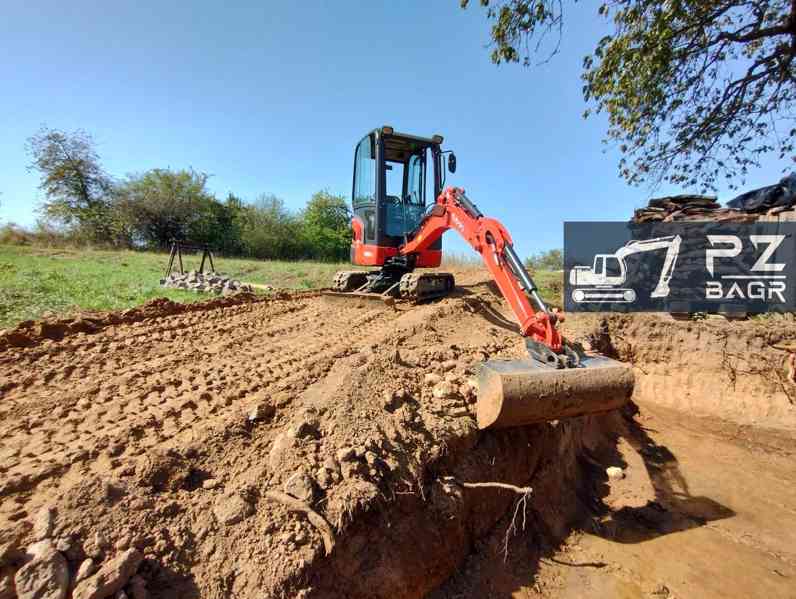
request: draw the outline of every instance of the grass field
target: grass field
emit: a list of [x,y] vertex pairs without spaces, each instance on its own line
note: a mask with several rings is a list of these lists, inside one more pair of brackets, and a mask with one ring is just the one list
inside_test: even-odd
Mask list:
[[[163,276],[168,260],[168,255],[148,252],[61,249],[27,246],[0,245],[0,328],[12,327],[21,321],[85,310],[119,310],[135,306],[157,297],[166,297],[175,301],[186,302],[206,300],[210,295],[159,287],[159,279]],[[335,271],[351,265],[335,263],[266,261],[218,258],[214,261],[217,270],[242,281],[282,288],[307,289],[329,286]],[[555,305],[560,305],[560,273],[540,272],[534,275],[544,298]],[[459,263],[455,260],[444,265],[455,270],[480,267],[476,260]],[[185,256],[184,263],[186,270],[198,268],[201,256]]]
[[[23,320],[40,318],[48,313],[61,314],[79,310],[116,310],[132,307],[157,297],[165,297],[182,302],[199,301],[209,298],[208,294],[161,288],[159,283],[168,262],[167,254],[126,251],[111,251],[76,249],[56,249],[26,246],[0,245],[0,328],[10,327]],[[241,281],[290,288],[305,289],[328,286],[334,273],[345,265],[330,263],[262,261],[217,258],[215,262],[216,269]],[[200,256],[185,256],[184,263],[186,270],[199,267]]]

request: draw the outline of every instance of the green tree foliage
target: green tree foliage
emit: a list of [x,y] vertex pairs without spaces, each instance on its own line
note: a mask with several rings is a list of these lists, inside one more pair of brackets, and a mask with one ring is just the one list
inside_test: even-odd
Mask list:
[[[590,105],[586,113],[605,112],[608,118],[607,140],[617,143],[623,155],[619,165],[620,175],[632,184],[665,182],[714,189],[722,177],[735,188],[751,166],[758,166],[760,156],[775,153],[781,159],[794,159],[796,80],[796,2],[788,0],[609,0],[600,3],[598,13],[613,20],[613,33],[600,40],[592,55],[584,58],[584,97]],[[562,0],[480,0],[491,22],[492,60],[496,63],[521,61],[527,66],[536,52],[556,53],[563,21]],[[470,1],[460,0],[464,8]]]
[[220,239],[217,220],[224,207],[206,190],[207,174],[190,170],[154,169],[141,174],[131,175],[115,188],[115,206],[124,217],[136,241],[149,247],[167,248],[173,239],[210,243]]
[[271,194],[261,194],[252,205],[243,206],[238,215],[237,221],[240,231],[243,255],[264,259],[296,259],[306,257],[300,230],[301,224],[299,218],[286,209],[283,200]]
[[[51,224],[56,223],[66,240],[74,242],[108,243],[150,249],[167,249],[174,240],[208,244],[218,253],[269,259],[288,259],[347,260],[351,237],[349,212],[344,198],[322,191],[313,195],[304,210],[294,213],[287,209],[283,200],[273,195],[263,194],[250,204],[230,192],[224,201],[219,201],[207,188],[208,174],[193,170],[155,169],[127,176],[124,180],[115,182],[102,170],[91,136],[81,131],[68,134],[55,130],[44,129],[29,139],[28,148],[33,160],[31,167],[42,174],[41,187],[46,197],[42,210],[47,239],[54,233]],[[45,238],[31,231],[28,239]],[[17,231],[8,231],[18,238]]]
[[100,166],[93,139],[89,134],[81,130],[70,133],[44,127],[28,139],[26,149],[31,158],[29,169],[41,173],[40,187],[46,198],[40,209],[44,218],[78,230],[80,234],[95,242],[126,242],[126,232],[111,212],[109,193],[112,187],[111,179]]
[[537,271],[557,271],[563,269],[563,255],[561,249],[553,249],[537,253],[526,259],[526,265],[530,270]]
[[315,193],[311,198],[301,216],[303,234],[312,257],[318,259],[345,260],[349,258],[350,246],[352,235],[350,225],[351,215],[344,197],[331,194],[326,190]]

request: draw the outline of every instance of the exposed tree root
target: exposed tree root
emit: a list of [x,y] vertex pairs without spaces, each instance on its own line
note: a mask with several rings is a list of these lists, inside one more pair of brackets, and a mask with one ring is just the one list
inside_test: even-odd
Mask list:
[[306,503],[279,491],[268,491],[264,494],[267,498],[283,505],[290,511],[295,512],[304,513],[311,524],[316,528],[323,540],[326,556],[330,555],[334,547],[335,542],[333,529],[330,524],[319,514],[310,508]]

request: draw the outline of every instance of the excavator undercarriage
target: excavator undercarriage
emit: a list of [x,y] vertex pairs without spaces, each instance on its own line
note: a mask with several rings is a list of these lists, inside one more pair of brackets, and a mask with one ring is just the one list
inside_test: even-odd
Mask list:
[[383,270],[378,271],[340,271],[336,273],[331,288],[333,292],[347,296],[354,294],[360,297],[388,300],[400,299],[415,302],[422,302],[443,297],[452,292],[455,286],[454,276],[450,273],[428,272],[412,272],[396,273],[391,276],[386,276]]
[[[443,297],[455,289],[453,274],[415,269],[439,267],[442,255],[441,238],[446,231],[454,228],[481,257],[517,321],[528,352],[528,360],[489,360],[480,367],[478,378],[477,421],[480,428],[517,426],[610,411],[626,403],[633,392],[634,378],[630,366],[603,356],[591,355],[564,339],[557,328],[564,315],[546,305],[515,251],[508,232],[499,221],[485,216],[460,188],[443,188],[444,176],[440,135],[427,138],[395,133],[390,126],[369,132],[357,147],[355,154],[351,258],[354,265],[381,267],[377,270],[349,270],[337,272],[329,295],[344,298],[360,297],[381,299],[393,304],[397,299],[420,302]],[[386,184],[389,172],[401,167],[403,180],[400,195],[388,195]],[[428,164],[433,165],[434,201],[427,210],[425,199]],[[450,152],[447,169],[455,173],[455,157]]]

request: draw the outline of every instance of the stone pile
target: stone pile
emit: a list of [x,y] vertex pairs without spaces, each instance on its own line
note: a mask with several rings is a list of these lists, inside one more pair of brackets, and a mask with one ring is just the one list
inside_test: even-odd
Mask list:
[[225,296],[240,292],[252,292],[253,288],[249,285],[216,272],[209,272],[205,273],[194,270],[181,274],[176,272],[170,273],[167,277],[160,280],[161,286],[169,288],[192,290],[198,292],[207,292],[224,295]]
[[715,197],[696,195],[678,195],[651,199],[646,207],[635,210],[632,222],[636,223],[657,222],[692,221],[697,220],[715,220],[721,209]]
[[74,599],[148,599],[145,579],[135,573],[144,559],[141,553],[136,547],[124,547],[117,543],[116,550],[99,535],[95,534],[96,538],[82,544],[71,536],[60,537],[55,534],[55,509],[45,506],[34,519],[32,530],[33,541],[14,561],[14,565],[4,564],[0,570],[0,596],[4,598],[29,599],[65,599],[70,596]]

